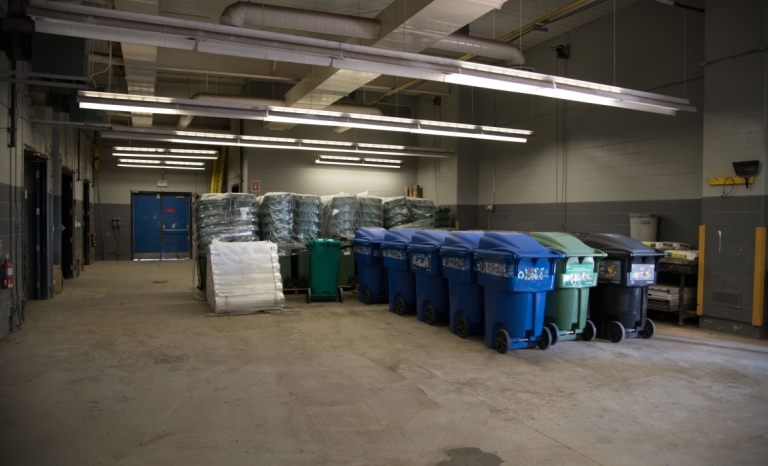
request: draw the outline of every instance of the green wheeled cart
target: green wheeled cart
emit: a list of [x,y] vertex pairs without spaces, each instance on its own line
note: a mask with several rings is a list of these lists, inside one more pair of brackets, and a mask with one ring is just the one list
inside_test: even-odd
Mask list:
[[296,283],[292,273],[292,260],[291,251],[283,249],[278,251],[278,257],[282,282],[284,289],[290,289],[295,287]]
[[341,241],[333,239],[312,239],[307,244],[307,248],[309,256],[309,286],[306,296],[307,303],[314,301],[332,301],[337,300],[343,303],[343,294],[342,289],[338,286],[339,262]]
[[357,277],[355,273],[355,260],[353,252],[353,247],[351,241],[346,240],[341,243],[339,261],[339,287],[346,287],[350,286],[354,287],[357,283]]
[[557,263],[555,273],[555,288],[547,294],[545,306],[545,325],[552,334],[552,346],[559,341],[575,340],[579,334],[584,341],[593,341],[596,335],[596,327],[588,318],[589,294],[591,288],[597,286],[598,268],[600,259],[606,256],[603,252],[588,246],[572,235],[558,232],[534,232],[530,235],[544,246],[563,254],[565,257]]

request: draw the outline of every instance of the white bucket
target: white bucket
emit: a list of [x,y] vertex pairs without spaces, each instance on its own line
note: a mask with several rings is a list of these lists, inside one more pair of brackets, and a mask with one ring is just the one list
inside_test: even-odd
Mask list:
[[656,215],[641,213],[630,213],[630,236],[639,241],[652,242],[656,241],[657,237],[658,218]]

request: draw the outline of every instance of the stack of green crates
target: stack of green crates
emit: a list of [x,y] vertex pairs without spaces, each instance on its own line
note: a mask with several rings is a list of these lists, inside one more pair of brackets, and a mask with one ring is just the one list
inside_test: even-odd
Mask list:
[[410,214],[409,222],[419,222],[425,220],[430,220],[435,218],[435,206],[433,201],[427,199],[407,197],[407,203]]
[[327,219],[325,236],[352,239],[355,235],[357,220],[357,198],[353,195],[342,195],[333,196],[328,205],[324,205],[324,217]]
[[382,198],[378,197],[358,195],[359,223],[359,228],[372,227],[383,227],[383,219],[384,215],[383,210],[383,202]]
[[435,217],[435,228],[446,228],[450,227],[450,219],[449,221],[450,213],[450,206],[440,206],[436,212]]
[[297,241],[305,244],[309,241],[319,237],[322,227],[322,204],[320,196],[293,194],[295,214],[295,233]]
[[275,243],[289,243],[293,242],[294,215],[293,202],[293,194],[289,193],[269,193],[263,196],[260,207],[262,228],[262,239],[268,241]]
[[387,199],[383,202],[384,212],[384,227],[388,229],[405,224],[409,223],[410,212],[409,211],[406,197],[402,196],[403,197],[396,197]]

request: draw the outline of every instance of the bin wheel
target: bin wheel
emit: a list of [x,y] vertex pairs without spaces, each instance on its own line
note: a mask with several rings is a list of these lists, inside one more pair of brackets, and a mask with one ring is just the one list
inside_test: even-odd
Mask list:
[[649,339],[654,336],[656,330],[655,327],[655,323],[650,319],[646,319],[646,323],[644,327],[643,331],[640,332],[640,336],[645,339]]
[[559,329],[556,325],[555,323],[549,323],[544,326],[549,329],[551,336],[551,346],[553,346],[557,344],[559,340],[559,336],[560,334]]
[[606,329],[606,333],[609,340],[614,343],[619,343],[624,339],[625,335],[625,330],[623,326],[620,322],[616,321],[612,321],[607,324]]
[[435,309],[431,306],[427,306],[425,309],[424,314],[424,318],[426,323],[430,325],[431,325],[435,324],[436,320],[436,313]]
[[538,348],[542,350],[548,349],[552,344],[552,334],[548,327],[543,327],[541,335],[538,341]]
[[344,301],[344,293],[343,295],[344,290],[340,287],[338,289],[338,299],[339,303],[343,303]]
[[395,302],[395,313],[401,316],[405,314],[405,303],[403,299],[402,298],[398,298]]
[[596,328],[594,324],[591,320],[587,320],[584,328],[581,334],[582,340],[589,342],[594,340],[596,335]]
[[285,279],[283,283],[283,287],[287,289],[291,289],[296,287],[296,281],[293,277],[289,277]]
[[299,276],[296,281],[296,286],[299,288],[307,288],[308,286],[308,282],[305,276]]
[[456,325],[456,332],[458,336],[462,338],[466,338],[469,334],[469,328],[468,322],[465,317],[462,316],[457,320]]
[[503,329],[496,331],[494,342],[495,348],[499,353],[503,354],[507,353],[509,350],[510,339],[509,335],[507,331]]
[[348,284],[352,286],[356,286],[358,283],[358,279],[356,275],[351,275],[348,280]]
[[362,295],[362,300],[364,304],[369,305],[371,302],[371,297],[370,293],[368,289],[364,289]]
[[312,298],[311,297],[311,291],[312,290],[308,289],[306,291],[306,301],[307,303],[311,303]]

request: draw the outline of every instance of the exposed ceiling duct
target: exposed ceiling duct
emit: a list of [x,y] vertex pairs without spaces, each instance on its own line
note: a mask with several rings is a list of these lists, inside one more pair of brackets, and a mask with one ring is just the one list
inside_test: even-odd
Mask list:
[[[381,29],[379,20],[374,19],[293,8],[246,2],[241,1],[228,6],[220,17],[220,24],[237,27],[252,26],[263,29],[275,28],[335,35],[365,39],[378,39]],[[453,33],[436,41],[430,48],[503,60],[510,66],[525,64],[524,56],[518,47],[511,44],[462,34]]]
[[[256,106],[267,106],[282,107],[286,105],[284,99],[272,99],[242,96],[220,95],[205,93],[199,93],[192,96],[192,99],[226,103],[245,104]],[[375,107],[362,105],[347,105],[342,104],[329,107],[329,110],[338,112],[362,114],[373,115],[382,115],[381,110]],[[193,115],[182,115],[179,120],[176,130],[185,130],[189,125],[193,119]],[[344,131],[335,131],[339,133]]]

